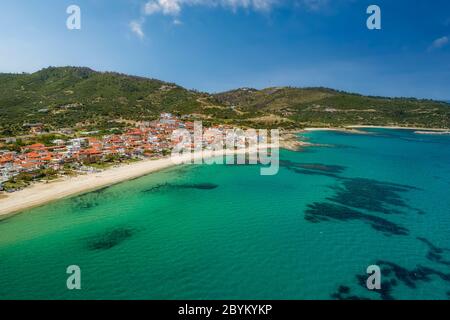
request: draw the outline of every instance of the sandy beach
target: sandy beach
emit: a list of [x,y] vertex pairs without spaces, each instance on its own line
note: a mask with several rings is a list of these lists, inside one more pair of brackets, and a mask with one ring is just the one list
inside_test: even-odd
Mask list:
[[[193,157],[193,159],[208,158],[219,156],[212,151],[206,151],[174,157],[165,158],[156,160],[145,160],[117,167],[111,168],[101,172],[82,175],[71,177],[66,177],[61,180],[47,183],[40,182],[32,185],[22,190],[9,194],[2,194],[7,197],[0,198],[0,217],[4,217],[24,210],[43,205],[47,203],[68,197],[89,192],[98,189],[136,178],[183,163]],[[257,148],[231,150],[227,150],[226,155],[253,153],[269,147],[266,145],[261,145]]]
[[345,128],[306,128],[303,130],[307,132],[320,131],[335,131],[348,133],[361,134],[368,134],[370,133],[357,129],[361,129],[365,127],[347,127]]
[[391,126],[380,126],[360,125],[350,125],[352,126],[347,126],[347,128],[361,129],[366,128],[372,128],[389,129],[408,130],[415,130],[434,131],[447,131],[450,129],[437,128],[433,128],[415,127],[411,127]]
[[435,132],[448,132],[450,129],[434,128],[412,127],[390,126],[380,126],[360,125],[351,125],[346,127],[336,128],[332,127],[318,128],[305,128],[304,131],[335,131],[351,133],[362,134],[370,134],[367,132],[358,129],[372,128],[377,129],[383,129],[406,130],[419,130]]

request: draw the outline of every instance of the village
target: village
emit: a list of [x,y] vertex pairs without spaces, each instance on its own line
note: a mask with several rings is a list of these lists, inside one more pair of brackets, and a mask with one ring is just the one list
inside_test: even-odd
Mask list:
[[[0,150],[0,191],[14,192],[25,188],[30,182],[38,180],[49,180],[66,175],[74,175],[99,171],[115,164],[146,159],[158,159],[169,155],[172,149],[179,141],[172,141],[172,134],[175,130],[184,129],[192,133],[194,132],[194,122],[184,121],[171,113],[162,113],[159,120],[138,123],[135,127],[127,129],[124,133],[107,135],[100,137],[87,135],[80,137],[72,137],[66,140],[58,139],[51,141],[51,145],[36,143],[20,147],[20,151]],[[207,149],[209,145],[213,143],[213,139],[205,135],[202,147]],[[230,128],[226,126],[218,125],[213,128],[222,131]],[[37,135],[41,134],[32,128],[32,134]]]

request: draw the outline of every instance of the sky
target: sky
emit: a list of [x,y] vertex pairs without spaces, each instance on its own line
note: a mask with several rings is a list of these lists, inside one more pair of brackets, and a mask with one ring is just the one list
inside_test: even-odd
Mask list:
[[[210,92],[218,92],[241,87],[262,88],[276,86],[294,86],[298,87],[321,86],[364,94],[386,96],[403,96],[444,100],[450,100],[450,1],[445,0],[233,0],[25,0],[2,0],[0,7],[0,72],[34,72],[47,66],[85,66],[100,71],[114,71],[174,82],[187,88]],[[66,25],[67,9],[71,5],[77,5],[81,10],[81,30],[69,30]],[[381,30],[368,30],[366,23],[369,16],[366,11],[369,5],[378,5],[381,10]]]

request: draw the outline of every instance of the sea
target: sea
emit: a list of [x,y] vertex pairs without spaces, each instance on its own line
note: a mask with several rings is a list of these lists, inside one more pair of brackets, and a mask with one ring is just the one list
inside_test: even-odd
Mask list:
[[[420,135],[411,130],[365,129],[366,134],[320,131],[300,134],[300,138],[318,145],[297,152],[282,150],[279,173],[274,176],[261,176],[259,165],[188,165],[176,167],[89,193],[62,200],[0,220],[0,299],[282,299],[450,299],[450,135]],[[73,279],[70,266],[78,268],[80,289],[70,290],[67,285]],[[367,286],[367,279],[372,276],[373,265],[381,287],[370,290]]]

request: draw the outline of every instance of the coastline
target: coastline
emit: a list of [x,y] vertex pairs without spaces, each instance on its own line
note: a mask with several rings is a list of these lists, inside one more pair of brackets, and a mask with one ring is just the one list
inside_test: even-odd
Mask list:
[[410,127],[392,126],[381,126],[361,125],[352,125],[350,126],[345,127],[348,128],[353,128],[357,129],[370,128],[389,129],[400,130],[424,130],[429,131],[444,132],[449,130],[450,129],[436,128],[414,127]]
[[[0,220],[28,209],[42,206],[51,202],[77,195],[88,193],[109,186],[144,176],[165,169],[179,165],[191,157],[194,159],[202,158],[209,158],[217,156],[212,150],[204,150],[201,152],[185,155],[175,158],[169,157],[156,160],[144,160],[130,164],[126,164],[116,167],[110,168],[100,172],[72,177],[65,177],[59,180],[47,183],[41,182],[36,183],[22,190],[9,194],[0,193]],[[448,132],[448,129],[436,128],[404,127],[392,126],[351,125],[346,127],[336,128],[332,127],[316,128],[307,128],[285,132],[280,138],[280,148],[293,151],[298,151],[305,147],[316,146],[308,142],[302,141],[297,138],[296,133],[319,131],[336,131],[357,134],[371,134],[358,129],[371,128],[392,129],[415,130],[423,130],[431,132]],[[225,155],[234,155],[246,153],[254,153],[261,149],[267,148],[271,145],[261,145],[251,149],[226,150]]]
[[304,132],[323,131],[335,131],[351,133],[362,134],[370,134],[367,132],[362,131],[358,129],[361,129],[369,128],[380,129],[405,130],[420,130],[432,132],[448,132],[450,129],[436,128],[414,127],[389,126],[383,126],[361,125],[350,125],[343,127],[327,127],[319,128],[321,127],[314,128],[316,127],[307,128],[303,129]]
[[[9,194],[4,198],[0,198],[0,220],[29,209],[45,205],[51,202],[78,195],[90,192],[106,187],[137,178],[159,171],[182,164],[191,159],[210,158],[221,155],[209,150],[204,151],[180,156],[175,158],[171,157],[154,160],[145,160],[112,168],[96,173],[92,173],[71,177],[66,177],[61,180],[48,183],[40,182],[32,185],[22,190]],[[234,150],[226,150],[225,155],[251,154],[256,152],[261,149],[270,148],[270,145],[261,145],[257,147]]]
[[323,131],[333,131],[349,133],[358,134],[369,134],[369,133],[357,129],[362,129],[365,127],[357,128],[352,128],[348,127],[342,128],[331,128],[327,127],[329,128],[306,128],[302,131],[306,132]]

